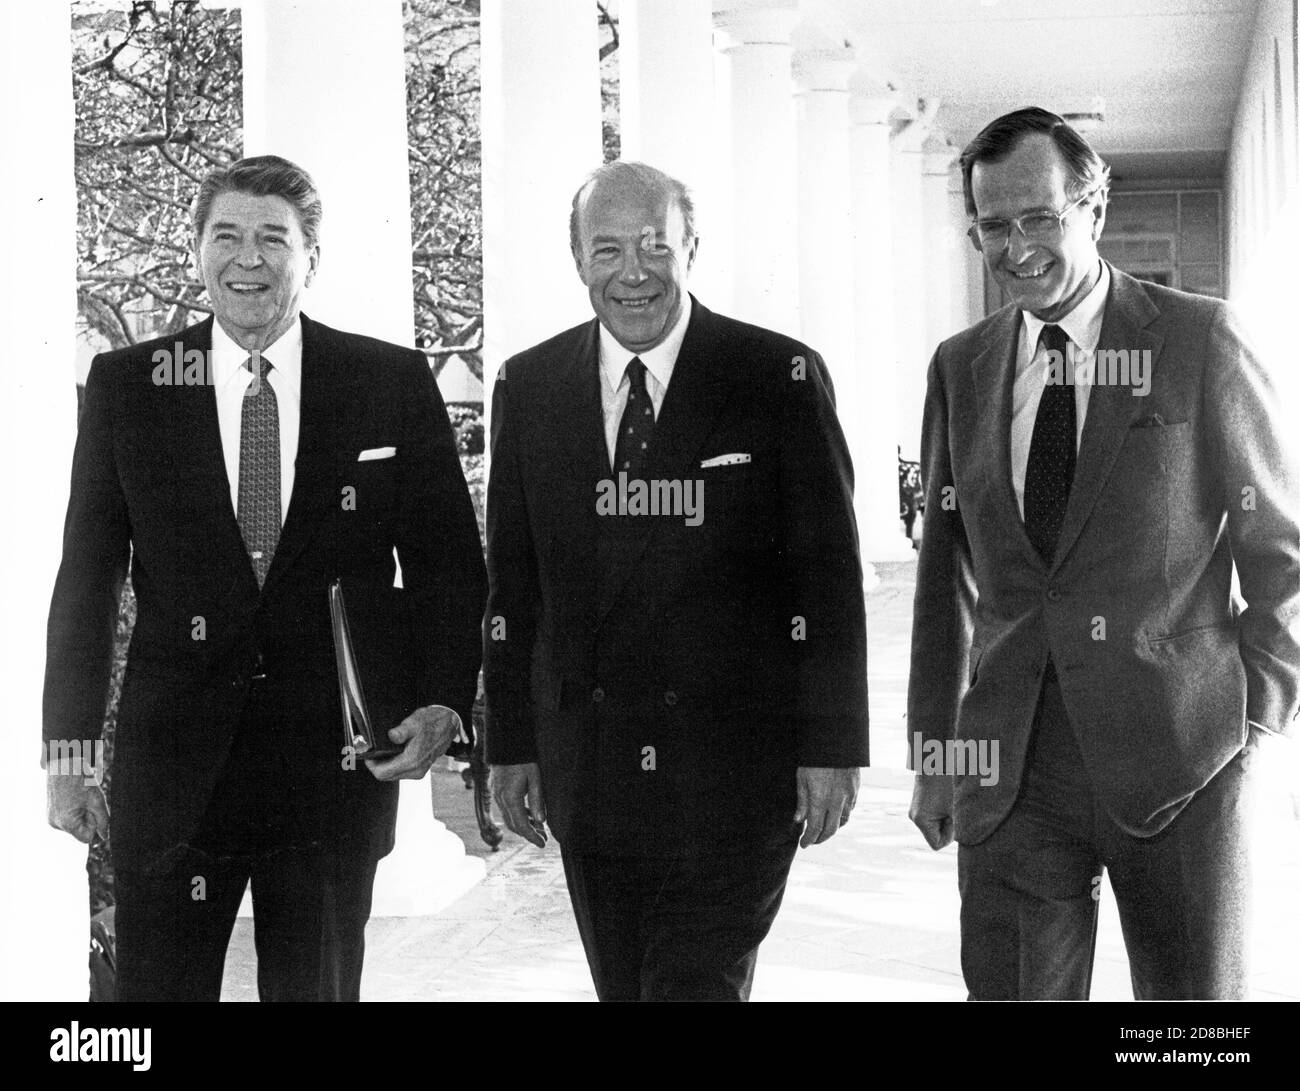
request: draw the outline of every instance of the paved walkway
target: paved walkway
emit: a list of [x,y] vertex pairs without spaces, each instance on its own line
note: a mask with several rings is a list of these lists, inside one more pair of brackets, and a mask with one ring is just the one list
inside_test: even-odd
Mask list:
[[[868,596],[874,768],[866,770],[854,820],[826,845],[798,853],[779,918],[760,955],[753,1000],[961,1000],[965,995],[959,968],[955,847],[936,854],[927,849],[906,817],[911,778],[902,770],[907,656],[914,565],[880,565],[881,582]],[[467,793],[457,774],[439,769],[434,775],[434,805],[441,818],[487,866],[485,879],[446,909],[430,917],[375,919],[369,926],[363,997],[368,1000],[595,1000],[570,908],[558,851],[553,844],[542,852],[508,833],[499,853],[490,853],[478,838]],[[1300,890],[1300,826],[1295,807],[1296,761],[1284,748],[1268,770],[1261,804],[1254,993],[1256,999],[1300,1000],[1300,938],[1293,924],[1295,891]],[[1118,917],[1108,888],[1103,894],[1093,999],[1131,999]],[[226,999],[255,999],[251,922],[240,920],[228,959]]]

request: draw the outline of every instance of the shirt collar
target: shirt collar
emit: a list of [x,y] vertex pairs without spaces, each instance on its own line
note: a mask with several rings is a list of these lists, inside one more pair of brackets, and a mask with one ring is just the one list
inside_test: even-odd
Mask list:
[[[302,348],[302,328],[300,315],[280,337],[263,351],[278,374],[277,387],[283,393],[291,391],[298,395],[301,386]],[[244,370],[243,365],[252,353],[238,344],[214,317],[212,336],[212,371],[215,385],[222,388]],[[280,383],[288,384],[282,390]]]
[[603,379],[611,393],[617,391],[624,378],[628,362],[634,357],[639,357],[653,377],[666,389],[687,331],[693,303],[692,297],[688,294],[677,321],[665,339],[652,349],[639,353],[635,353],[622,346],[604,325],[600,323],[600,362]]
[[[1088,353],[1095,352],[1100,338],[1104,309],[1111,277],[1106,262],[1101,261],[1098,280],[1086,296],[1067,314],[1055,322],[1078,348]],[[1027,345],[1031,346],[1030,355],[1038,344],[1042,329],[1046,323],[1028,311],[1022,311]]]

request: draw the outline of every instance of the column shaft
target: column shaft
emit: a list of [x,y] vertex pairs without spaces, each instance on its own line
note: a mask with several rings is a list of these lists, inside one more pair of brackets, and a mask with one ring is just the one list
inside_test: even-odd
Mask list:
[[849,61],[824,61],[804,68],[798,104],[799,220],[799,287],[802,337],[825,357],[838,391],[848,391],[854,386],[854,254],[849,242],[853,232],[850,144],[849,94],[846,83]]
[[596,8],[586,0],[486,0],[482,7],[482,175],[484,255],[484,388],[489,402],[498,367],[509,356],[592,316],[591,309],[576,273],[569,246],[568,219],[571,198],[586,174],[602,163]]
[[928,342],[927,318],[928,301],[934,290],[935,264],[940,257],[928,250],[922,191],[922,171],[923,155],[919,149],[908,147],[892,152],[891,218],[893,225],[893,286],[896,318],[895,347],[898,361],[897,408],[903,458],[915,460],[919,457],[920,431],[924,400],[926,363],[933,348]]
[[797,143],[791,67],[790,31],[798,12],[791,6],[780,5],[756,11],[741,9],[720,16],[719,22],[734,43],[727,49],[730,77],[734,283],[734,310],[737,317],[793,335],[799,332]]
[[696,231],[701,237],[701,250],[691,277],[691,289],[710,307],[726,309],[729,305],[731,269],[726,257],[724,220],[728,211],[720,199],[726,174],[727,145],[717,140],[718,114],[715,91],[712,19],[708,0],[623,0],[620,6],[619,82],[620,86],[621,158],[648,162],[685,182],[693,190],[697,213]]
[[854,124],[850,137],[853,196],[853,243],[858,380],[850,409],[841,408],[841,416],[855,422],[849,437],[856,470],[856,505],[864,559],[870,561],[899,560],[911,556],[910,546],[899,527],[897,452],[901,431],[897,405],[897,358],[894,315],[895,299],[891,255],[892,226],[889,103],[876,100],[853,100]]
[[2,648],[6,694],[5,759],[0,765],[0,869],[6,877],[0,895],[0,999],[29,1001],[84,1000],[87,994],[87,847],[46,825],[45,777],[38,765],[47,616],[58,562],[75,432],[76,201],[73,177],[73,113],[69,13],[64,4],[7,4],[0,36],[0,86],[8,104],[0,124],[6,149],[19,149],[24,166],[0,172],[3,206],[8,215],[8,255],[0,267],[0,297],[3,301],[7,364],[3,370],[3,453],[6,467],[4,552],[5,594]]
[[362,6],[348,0],[245,0],[243,14],[245,155],[276,153],[299,163],[312,174],[322,195],[322,266],[303,308],[328,324],[409,345],[414,342],[403,26],[401,0],[380,0]]

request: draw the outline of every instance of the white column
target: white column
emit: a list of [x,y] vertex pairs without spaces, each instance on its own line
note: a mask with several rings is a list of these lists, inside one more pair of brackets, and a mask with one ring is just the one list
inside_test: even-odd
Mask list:
[[709,307],[721,307],[720,296],[729,293],[730,264],[724,260],[722,221],[727,211],[721,198],[727,148],[716,141],[717,107],[715,92],[712,18],[709,0],[622,0],[619,10],[620,30],[619,68],[621,158],[649,163],[686,183],[694,193],[697,231],[702,241],[689,286]]
[[921,103],[914,118],[893,139],[891,208],[893,220],[894,297],[896,310],[895,347],[899,363],[897,395],[903,458],[919,459],[920,428],[925,394],[925,367],[933,347],[928,341],[927,300],[931,293],[934,254],[927,251],[927,232],[924,219],[923,186],[924,147],[937,104],[933,101]]
[[891,198],[890,116],[896,104],[892,97],[870,93],[850,97],[851,132],[850,145],[853,208],[854,306],[856,333],[857,378],[851,403],[841,402],[841,417],[848,422],[848,435],[856,472],[856,507],[864,560],[871,561],[904,560],[913,554],[899,521],[897,451],[901,438],[897,401],[897,371],[899,364],[895,344],[893,269],[891,246],[892,205]]
[[304,310],[328,324],[407,345],[414,345],[403,25],[401,0],[310,0],[244,0],[243,11],[244,155],[278,154],[298,163],[314,177],[323,200],[322,261],[319,275],[304,300]]
[[794,65],[800,92],[798,96],[799,228],[799,287],[801,337],[825,357],[838,392],[852,389],[857,362],[854,358],[854,253],[847,243],[853,231],[848,80],[854,66],[851,49],[799,54]]
[[849,80],[855,67],[851,49],[802,53],[796,58],[795,70],[800,92],[798,99],[799,223],[799,266],[802,338],[824,355],[835,387],[838,416],[849,443],[855,471],[855,500],[860,533],[864,540],[864,580],[867,590],[880,582],[865,549],[864,512],[879,506],[867,502],[866,490],[879,488],[872,461],[879,456],[871,449],[861,412],[871,397],[862,357],[857,351],[857,287],[855,275],[859,246],[850,244],[854,230],[854,195]]
[[[966,217],[954,208],[951,190],[953,165],[958,153],[940,134],[932,134],[923,147],[922,190],[924,249],[927,256],[927,292],[925,296],[925,332],[924,355],[906,369],[906,381],[919,391],[923,405],[928,361],[938,343],[970,325],[973,320],[967,317],[967,256],[972,249],[965,235]],[[915,425],[918,449],[920,424],[919,418]],[[960,175],[958,171],[958,209],[960,205]]]
[[966,211],[960,163],[955,162],[949,167],[947,188],[948,200],[948,217],[954,233],[958,236],[961,254],[958,270],[955,274],[952,319],[953,330],[961,330],[984,318],[983,283],[983,259],[970,243],[966,233],[970,225],[970,219]]
[[792,335],[799,333],[797,144],[791,66],[790,34],[799,14],[794,0],[770,0],[741,7],[728,0],[715,14],[715,23],[728,35],[732,143],[731,184],[733,214],[734,312],[739,318]]
[[[310,171],[322,195],[321,273],[304,300],[304,310],[330,325],[411,346],[414,341],[403,24],[401,0],[374,0],[361,6],[350,0],[246,0],[243,12],[245,155],[278,153]],[[485,873],[481,859],[466,857],[462,842],[433,817],[429,780],[402,782],[395,849],[378,867],[372,916],[406,916],[435,912],[468,890]]]
[[732,58],[725,52],[726,34],[717,30],[713,35],[714,104],[712,135],[715,169],[715,200],[706,220],[707,239],[702,239],[697,265],[704,260],[704,246],[709,248],[710,291],[716,293],[715,302],[709,304],[723,313],[734,314],[736,275],[735,225],[733,157],[732,104]]
[[484,249],[484,389],[489,403],[498,368],[507,357],[593,316],[591,307],[576,272],[569,245],[568,222],[571,199],[586,175],[602,163],[597,27],[595,6],[586,0],[484,0],[481,17],[482,194]]
[[0,296],[6,340],[0,449],[5,464],[4,613],[0,645],[6,701],[4,761],[0,761],[0,874],[0,1000],[83,1001],[87,996],[88,901],[85,846],[45,824],[45,776],[38,763],[47,616],[61,543],[76,422],[75,357],[75,194],[73,180],[73,115],[69,11],[66,4],[7,4],[0,34],[0,87],[7,106],[0,121],[4,148],[19,149],[26,168],[0,172],[0,206],[6,210],[7,257],[0,265]]
[[943,139],[932,135],[925,145],[922,160],[922,219],[926,251],[933,256],[930,263],[932,268],[931,289],[926,296],[925,342],[928,349],[964,327],[953,325],[954,299],[958,293],[958,276],[964,276],[966,239],[961,235],[951,217],[949,190],[950,169],[957,152]]

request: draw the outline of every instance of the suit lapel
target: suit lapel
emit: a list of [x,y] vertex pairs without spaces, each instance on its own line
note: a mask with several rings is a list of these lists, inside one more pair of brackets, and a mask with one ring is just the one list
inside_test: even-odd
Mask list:
[[[182,396],[168,399],[164,433],[174,438],[174,445],[184,454],[176,460],[182,464],[189,461],[203,471],[195,476],[189,487],[202,490],[203,508],[211,513],[212,532],[223,560],[236,574],[236,586],[246,575],[255,592],[256,584],[250,560],[244,547],[231,497],[231,485],[226,468],[217,408],[216,390],[209,370],[206,382],[165,390],[180,390]],[[211,366],[212,331],[214,318],[210,318],[179,334],[183,360],[194,350],[201,351],[208,370]]]
[[697,476],[695,456],[710,433],[712,422],[725,404],[727,392],[726,372],[717,350],[716,324],[712,313],[692,299],[692,314],[657,421],[646,471],[648,479],[683,480]]
[[[1138,404],[1128,386],[1112,383],[1107,385],[1094,385],[1090,393],[1075,475],[1052,567],[1059,567],[1073,546],[1096,503],[1118,456]],[[1163,340],[1147,328],[1160,314],[1139,283],[1111,266],[1111,281],[1098,348],[1099,355],[1103,350],[1125,350],[1130,353],[1150,351],[1152,362],[1157,361]]]
[[347,366],[344,351],[328,329],[302,315],[302,359],[299,438],[295,464],[294,484],[285,521],[263,592],[267,595],[310,539],[312,530],[327,507],[335,477],[336,433],[344,424],[347,406],[356,402],[349,395],[349,388],[356,379]]
[[561,361],[552,387],[554,391],[553,414],[555,435],[563,437],[562,456],[565,464],[554,480],[579,483],[583,494],[582,503],[594,511],[596,481],[609,476],[610,470],[604,434],[599,368],[598,323],[594,320],[584,328],[575,351]]
[[[713,314],[692,297],[691,317],[656,424],[645,475],[646,480],[686,480],[698,477],[696,457],[711,431],[713,421],[727,402],[726,370],[718,354],[716,324]],[[630,576],[664,517],[637,517],[618,535],[607,564],[596,617],[602,620]]]
[[1018,308],[1009,305],[988,330],[982,350],[971,360],[972,380],[979,403],[979,424],[980,441],[974,449],[992,452],[990,467],[990,494],[996,507],[995,516],[999,524],[1014,527],[1017,548],[1034,563],[1042,565],[1042,559],[1027,535],[1015,494],[1012,476],[1010,450],[1017,354],[1022,317]]
[[610,474],[604,434],[598,361],[598,324],[594,319],[548,361],[550,377],[542,388],[544,398],[539,441],[528,456],[537,463],[537,480],[545,482],[546,493],[539,501],[549,515],[547,540],[538,543],[549,561],[564,573],[561,583],[587,599],[587,612],[595,610],[599,581],[596,484]]

